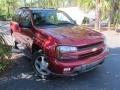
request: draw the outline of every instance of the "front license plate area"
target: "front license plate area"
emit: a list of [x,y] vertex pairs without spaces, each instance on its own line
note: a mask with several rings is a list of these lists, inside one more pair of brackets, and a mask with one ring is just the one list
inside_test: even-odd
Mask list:
[[74,68],[75,73],[76,71],[81,72],[86,72],[90,70],[95,68],[97,66],[103,61],[101,60],[99,60],[99,61],[88,64],[79,66]]

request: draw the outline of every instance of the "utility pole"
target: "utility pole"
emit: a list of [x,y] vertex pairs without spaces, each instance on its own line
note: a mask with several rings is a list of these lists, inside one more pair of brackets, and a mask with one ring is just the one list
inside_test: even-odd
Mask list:
[[95,21],[96,19],[95,24],[95,30],[99,30],[100,32],[100,0],[95,0],[96,10],[95,11],[96,15],[95,16],[96,18]]

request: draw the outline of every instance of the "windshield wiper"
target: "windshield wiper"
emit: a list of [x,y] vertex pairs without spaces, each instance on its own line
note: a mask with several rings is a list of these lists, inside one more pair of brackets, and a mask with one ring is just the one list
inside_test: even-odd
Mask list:
[[67,25],[65,24],[70,25],[75,25],[75,24],[67,22],[62,22],[64,23],[58,23],[58,25]]
[[56,25],[58,24],[48,23],[43,24],[46,25]]

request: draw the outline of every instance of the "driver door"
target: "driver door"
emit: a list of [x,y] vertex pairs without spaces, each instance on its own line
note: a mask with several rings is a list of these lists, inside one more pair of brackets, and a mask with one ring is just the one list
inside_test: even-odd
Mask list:
[[[19,23],[21,35],[21,42],[24,48],[24,52],[25,54],[30,54],[33,41],[34,34],[31,22],[30,16],[30,12],[28,11],[23,11],[21,14],[20,25]],[[30,55],[26,55],[28,56]]]

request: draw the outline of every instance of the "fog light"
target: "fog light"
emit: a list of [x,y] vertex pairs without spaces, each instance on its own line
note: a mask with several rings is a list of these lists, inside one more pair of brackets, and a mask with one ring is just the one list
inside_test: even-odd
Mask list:
[[65,73],[66,72],[71,70],[71,68],[64,68]]

